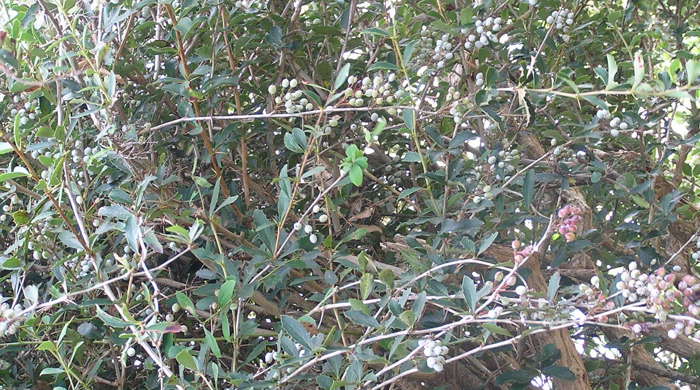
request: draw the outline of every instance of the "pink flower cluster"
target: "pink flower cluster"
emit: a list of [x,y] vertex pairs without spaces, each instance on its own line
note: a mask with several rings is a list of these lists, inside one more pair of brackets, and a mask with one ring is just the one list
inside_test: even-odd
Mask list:
[[512,247],[514,251],[514,259],[516,263],[520,263],[524,260],[534,252],[535,247],[532,245],[523,246],[519,240],[514,240],[512,243]]
[[568,243],[575,240],[579,223],[582,221],[582,210],[578,206],[572,205],[566,205],[558,211],[558,216],[561,220],[558,229],[559,233],[563,235]]

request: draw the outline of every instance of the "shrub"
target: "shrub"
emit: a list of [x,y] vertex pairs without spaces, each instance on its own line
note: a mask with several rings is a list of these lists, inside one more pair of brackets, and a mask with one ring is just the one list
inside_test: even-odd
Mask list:
[[700,168],[698,92],[700,71],[699,8],[691,1],[367,1],[102,1],[2,1],[0,108],[3,115],[0,186],[2,240],[0,318],[0,380],[6,388],[67,388],[350,389],[475,388],[640,389],[697,385],[700,327],[698,204]]

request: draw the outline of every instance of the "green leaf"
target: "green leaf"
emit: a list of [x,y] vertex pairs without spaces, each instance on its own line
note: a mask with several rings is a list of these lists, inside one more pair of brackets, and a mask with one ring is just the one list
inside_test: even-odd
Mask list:
[[368,298],[373,289],[374,279],[373,275],[370,273],[364,273],[361,278],[360,283],[360,291],[362,299],[365,300]]
[[24,225],[28,223],[31,219],[29,213],[23,210],[15,211],[12,215],[14,221],[16,225]]
[[355,186],[359,187],[362,185],[363,179],[363,173],[362,168],[358,165],[352,165],[352,166],[349,172],[349,177],[351,181]]
[[193,178],[196,185],[203,188],[209,188],[212,186],[211,183],[207,182],[209,181],[203,177],[198,176],[194,176]]
[[194,23],[191,18],[190,18],[186,16],[181,18],[180,18],[175,28],[178,31],[184,36],[186,36],[189,31],[194,27]]
[[382,29],[378,28],[369,28],[362,31],[363,34],[378,35],[376,36],[388,37],[390,36],[388,32]]
[[365,304],[360,300],[352,298],[350,298],[349,301],[350,304],[352,309],[355,310],[362,312],[366,314],[370,314],[370,310],[369,306]]
[[110,315],[102,310],[99,306],[95,306],[97,315],[105,324],[114,328],[124,328],[129,326],[133,324],[120,319]]
[[423,188],[421,187],[413,187],[404,190],[400,193],[397,199],[398,200],[405,198],[419,191],[423,190]]
[[41,344],[36,347],[37,351],[45,351],[56,352],[57,348],[55,344],[52,340],[48,340],[41,343]]
[[205,334],[205,340],[209,346],[212,352],[217,358],[221,358],[222,356],[221,351],[216,340],[211,332],[205,328],[204,330]]
[[281,221],[287,212],[287,211],[292,200],[292,191],[291,182],[288,176],[287,171],[287,165],[285,164],[280,171],[279,182],[280,190],[277,203],[278,213],[278,217]]
[[553,302],[555,296],[559,288],[560,284],[561,277],[559,272],[557,270],[552,276],[549,281],[548,286],[547,293],[547,297],[550,302]]
[[63,368],[57,367],[47,367],[42,370],[39,375],[41,376],[48,375],[54,375],[61,374],[65,372]]
[[14,149],[13,149],[11,144],[7,142],[0,142],[0,155],[1,155],[13,152]]
[[196,315],[196,309],[194,304],[190,298],[185,294],[182,292],[178,291],[176,294],[176,299],[179,305],[184,309],[188,310],[191,314]]
[[351,321],[359,325],[366,326],[366,327],[375,328],[380,326],[379,322],[375,318],[364,313],[360,311],[354,310],[350,310],[344,313]]
[[163,248],[159,241],[157,237],[152,230],[147,231],[143,236],[144,243],[147,245],[157,253],[163,253]]
[[533,370],[524,369],[522,370],[512,370],[506,371],[498,376],[495,382],[497,385],[501,385],[509,383],[524,384],[529,384],[534,377],[539,374]]
[[21,141],[21,116],[18,112],[14,118],[13,135],[14,141],[16,149],[22,150]]
[[394,287],[394,281],[396,277],[396,275],[392,271],[388,269],[385,269],[379,272],[379,279],[390,289]]
[[638,205],[639,206],[646,209],[650,207],[650,204],[642,197],[638,195],[632,195],[631,197],[632,201]]
[[309,350],[312,350],[311,337],[307,330],[303,327],[299,321],[292,317],[285,315],[284,314],[281,318],[282,329],[289,334],[292,339],[303,346]]
[[416,320],[416,316],[413,310],[408,310],[403,312],[399,315],[399,319],[411,328],[414,325]]
[[421,162],[422,160],[420,155],[416,152],[412,151],[408,151],[404,156],[402,159],[402,162],[407,162],[414,163]]
[[193,371],[197,371],[197,364],[194,358],[190,354],[188,349],[183,349],[176,355],[176,359],[178,363],[187,368]]
[[402,116],[407,127],[410,131],[415,131],[415,123],[416,117],[415,110],[411,109],[405,109],[402,114]]
[[209,215],[210,217],[214,215],[218,201],[219,196],[220,194],[221,178],[217,178],[212,193],[209,210]]
[[344,84],[348,77],[350,69],[350,64],[346,63],[340,70],[337,76],[336,77],[334,84],[334,90],[337,90]]
[[644,77],[644,61],[643,56],[641,51],[638,51],[635,55],[633,60],[634,74],[633,85],[632,89],[636,89],[639,84],[640,84]]
[[525,205],[526,210],[529,210],[531,204],[533,199],[534,194],[535,176],[534,171],[531,169],[526,172],[524,179],[523,186],[523,193],[522,193]]
[[65,245],[71,248],[78,250],[82,250],[84,249],[82,245],[73,232],[63,230],[58,235],[59,240]]
[[386,70],[395,71],[399,69],[395,64],[388,62],[384,61],[380,61],[373,64],[367,68],[367,72],[370,72],[380,70]]
[[463,279],[462,285],[462,289],[464,296],[464,298],[471,311],[474,312],[476,309],[477,298],[477,294],[476,287],[474,281],[470,277],[465,275]]
[[130,211],[123,206],[119,205],[113,205],[109,206],[105,206],[101,207],[98,211],[98,215],[102,217],[108,217],[115,218],[123,220],[128,218],[132,215]]
[[298,128],[294,128],[291,133],[286,133],[284,137],[284,143],[286,148],[293,152],[298,153],[304,153],[307,147],[307,139],[306,135],[302,130]]
[[574,381],[576,378],[575,374],[571,370],[566,367],[554,365],[546,367],[541,370],[545,375],[553,377],[570,381]]
[[20,170],[17,169],[22,167],[16,167],[14,172],[11,172],[0,174],[0,183],[4,182],[11,179],[15,179],[16,178],[29,176],[28,172],[24,172]]
[[230,279],[223,283],[219,290],[219,297],[218,295],[219,304],[222,308],[226,308],[231,302],[236,284],[236,280]]
[[409,64],[412,58],[416,48],[418,41],[411,41],[404,47],[404,51],[402,56],[402,60],[405,67]]
[[179,236],[183,239],[187,241],[189,241],[189,232],[183,227],[178,225],[174,225],[166,228],[166,231],[173,233]]
[[513,337],[511,333],[506,329],[499,326],[493,323],[483,323],[482,326],[491,333],[493,334],[500,335],[508,337]]
[[477,255],[479,255],[485,252],[493,243],[497,237],[498,236],[498,232],[494,232],[490,235],[486,238],[487,239],[482,240],[478,250]]
[[125,233],[129,247],[136,253],[140,252],[139,243],[139,239],[141,236],[141,231],[136,218],[134,215],[130,215],[126,220],[125,229]]
[[608,77],[606,89],[611,89],[615,87],[617,83],[616,83],[614,79],[617,72],[618,68],[617,64],[614,58],[611,54],[607,54],[608,70]]

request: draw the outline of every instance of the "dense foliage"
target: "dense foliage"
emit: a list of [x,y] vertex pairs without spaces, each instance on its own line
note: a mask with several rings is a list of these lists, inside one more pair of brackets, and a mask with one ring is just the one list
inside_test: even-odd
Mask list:
[[697,388],[700,384],[700,185],[700,6],[689,0],[470,0],[160,1],[1,0],[0,30],[0,187],[2,250],[0,257],[0,382],[5,388],[320,389],[626,389]]

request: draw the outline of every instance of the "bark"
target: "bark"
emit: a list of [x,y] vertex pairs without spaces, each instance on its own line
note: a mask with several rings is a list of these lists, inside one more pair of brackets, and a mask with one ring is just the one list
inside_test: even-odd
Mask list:
[[[666,368],[656,361],[652,355],[641,345],[635,345],[629,350],[623,353],[630,354],[629,359],[633,367],[641,366],[652,368],[648,370],[642,370],[636,369],[632,371],[632,378],[642,386],[647,387],[664,386],[671,390],[675,390],[679,387],[671,381],[669,377],[657,375],[658,372]],[[616,328],[604,328],[604,333],[609,340],[617,340],[626,337],[630,339],[636,338],[633,332]]]
[[[561,357],[558,364],[568,368],[575,374],[575,380],[569,381],[554,378],[554,388],[562,390],[580,390],[591,389],[590,379],[581,356],[576,349],[568,329],[562,329],[534,336],[540,347],[552,343],[561,351]],[[528,279],[528,285],[537,291],[546,294],[548,285],[542,273],[540,260],[541,254],[531,255],[526,265],[532,272]],[[538,139],[534,135],[524,131],[521,135],[521,142],[526,146],[531,158],[536,159],[543,155],[545,151]],[[583,195],[578,190],[570,189],[567,193],[568,201],[577,205],[584,210],[583,221],[584,228],[591,225],[591,216],[590,209],[585,202]],[[575,268],[592,268],[591,260],[578,255],[570,265]]]

